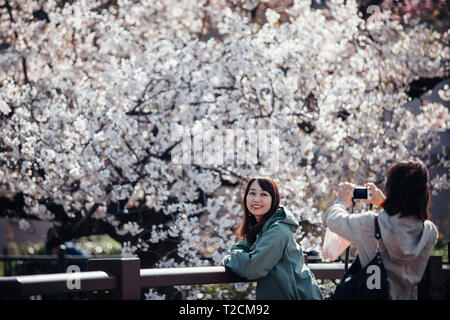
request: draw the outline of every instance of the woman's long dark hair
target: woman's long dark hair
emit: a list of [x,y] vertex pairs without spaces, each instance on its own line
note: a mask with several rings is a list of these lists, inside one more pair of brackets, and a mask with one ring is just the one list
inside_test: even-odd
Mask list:
[[[238,231],[239,235],[242,239],[246,239],[251,245],[256,239],[257,235],[266,221],[277,211],[280,203],[280,198],[279,191],[277,185],[273,179],[266,177],[252,177],[247,183],[244,190],[244,196],[242,201],[244,213],[243,220],[242,224]],[[269,210],[262,218],[258,223],[256,218],[251,214],[246,205],[247,197],[250,187],[254,181],[257,181],[262,189],[270,194],[272,198],[271,208]]]
[[429,182],[429,173],[424,163],[418,159],[414,159],[410,161],[396,164],[391,167],[387,175],[386,186],[386,199],[382,205],[385,211],[390,215],[395,215],[401,213],[400,217],[413,216],[423,221],[430,218],[428,210],[430,199]]

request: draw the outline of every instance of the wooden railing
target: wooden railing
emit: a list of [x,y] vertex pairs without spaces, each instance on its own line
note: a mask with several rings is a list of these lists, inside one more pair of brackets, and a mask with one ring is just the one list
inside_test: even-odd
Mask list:
[[23,269],[31,265],[31,267],[42,262],[45,263],[47,271],[50,273],[66,272],[66,265],[78,264],[81,267],[82,271],[86,271],[87,265],[87,261],[91,258],[120,258],[120,255],[99,255],[91,256],[67,254],[66,250],[62,245],[58,250],[57,254],[49,255],[12,255],[5,249],[3,255],[0,255],[0,261],[3,265],[3,276],[11,276],[15,274],[28,274]]
[[[211,267],[176,268],[140,269],[140,258],[103,258],[101,259],[88,259],[88,272],[33,275],[6,277],[0,277],[0,298],[13,299],[22,297],[46,294],[90,292],[89,299],[103,299],[136,300],[141,299],[141,288],[181,285],[191,285],[224,283],[249,282],[249,280],[239,277],[221,266]],[[442,256],[431,256],[422,281],[419,286],[419,299],[442,299],[442,291],[443,281],[450,279],[450,269],[448,264],[442,264]],[[317,279],[340,279],[344,273],[344,263],[312,263],[308,265]]]

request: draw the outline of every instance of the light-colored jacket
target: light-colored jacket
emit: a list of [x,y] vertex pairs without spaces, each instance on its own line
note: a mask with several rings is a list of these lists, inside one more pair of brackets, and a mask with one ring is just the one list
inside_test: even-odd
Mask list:
[[304,262],[304,258],[302,248],[295,240],[293,233],[300,226],[291,212],[280,206],[276,213],[264,224],[255,242],[251,245],[246,240],[241,240],[231,247],[228,255],[224,257],[223,263],[226,268],[237,274],[250,280],[257,280],[256,300],[322,300],[323,297],[312,272]]
[[362,267],[366,266],[375,255],[376,251],[376,244],[374,226],[374,219],[378,214],[378,218],[382,240],[381,249],[382,257],[387,273],[389,286],[390,300],[417,300],[417,285],[421,280],[432,250],[437,241],[438,233],[436,226],[428,219],[424,222],[414,217],[404,217],[400,218],[400,214],[390,216],[384,210],[377,213],[370,211],[365,213],[349,214],[343,204],[335,202],[325,213],[323,219],[325,227],[345,238],[356,246]]

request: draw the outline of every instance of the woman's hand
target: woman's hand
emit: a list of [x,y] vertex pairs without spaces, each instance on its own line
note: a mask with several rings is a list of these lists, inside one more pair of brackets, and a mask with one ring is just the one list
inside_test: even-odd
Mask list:
[[363,203],[375,205],[376,207],[381,208],[381,206],[385,200],[386,198],[382,191],[374,184],[372,183],[368,183],[364,185],[364,186],[369,188],[372,194],[372,199],[370,200],[361,200]]
[[348,182],[344,182],[346,183],[341,183],[338,185],[337,192],[337,200],[341,201],[345,203],[346,208],[350,207],[352,205],[352,201],[354,189],[354,185]]

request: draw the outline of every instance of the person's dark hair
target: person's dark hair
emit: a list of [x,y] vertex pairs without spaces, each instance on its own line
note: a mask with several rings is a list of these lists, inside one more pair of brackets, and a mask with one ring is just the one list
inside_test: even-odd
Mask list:
[[[273,179],[266,177],[252,177],[247,183],[244,190],[244,196],[242,200],[243,208],[244,212],[243,221],[241,226],[238,231],[239,235],[242,239],[246,239],[250,243],[254,243],[257,235],[266,221],[278,210],[280,202],[280,198],[279,191],[277,185]],[[262,189],[270,194],[272,198],[271,208],[269,210],[262,218],[258,223],[256,218],[251,214],[246,205],[247,197],[251,184],[256,180]]]
[[408,162],[398,163],[392,166],[388,172],[386,183],[386,199],[382,205],[383,209],[390,215],[395,215],[400,213],[400,217],[414,216],[423,221],[430,218],[428,210],[430,199],[429,182],[429,173],[424,163],[418,159],[414,159]]

